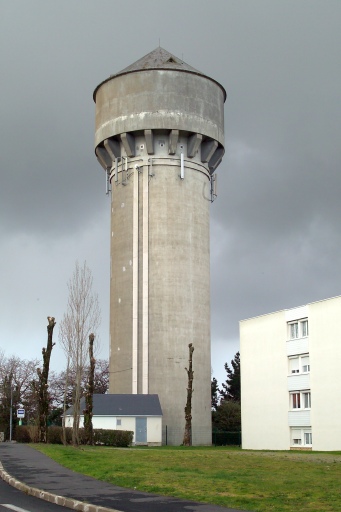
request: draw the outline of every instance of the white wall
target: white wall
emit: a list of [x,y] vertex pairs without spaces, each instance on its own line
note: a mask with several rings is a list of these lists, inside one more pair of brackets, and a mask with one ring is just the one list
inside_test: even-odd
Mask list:
[[341,296],[331,299],[309,304],[309,326],[311,397],[311,413],[313,449],[324,451],[341,450],[341,381],[340,377],[341,347]]
[[148,417],[147,420],[147,440],[148,444],[157,445],[161,445],[162,443],[162,418],[160,417]]
[[[241,369],[242,431],[243,449],[290,449],[290,426],[312,431],[312,449],[319,451],[332,451],[341,450],[341,385],[340,372],[341,350],[341,296],[313,303],[306,306],[270,314],[240,322]],[[310,374],[288,375],[288,356],[310,352]],[[311,389],[311,409],[290,411],[289,391]],[[308,317],[309,331],[308,337],[288,341],[287,322],[297,320]]]
[[[135,443],[135,436],[136,418],[127,416],[123,417],[103,416],[93,416],[93,429],[108,429],[132,431],[134,434],[133,439],[133,443]],[[162,417],[147,417],[147,443],[153,445],[162,445]],[[66,417],[66,427],[72,427],[73,423],[73,417]],[[80,426],[83,427],[84,421],[84,416],[80,415]],[[117,419],[121,419],[121,425],[117,425]]]
[[285,342],[287,335],[285,312],[281,311],[273,314],[258,317],[240,322],[241,383],[242,438],[242,445],[244,449],[289,449],[290,435],[288,424],[289,394],[287,388],[287,382],[288,368]]

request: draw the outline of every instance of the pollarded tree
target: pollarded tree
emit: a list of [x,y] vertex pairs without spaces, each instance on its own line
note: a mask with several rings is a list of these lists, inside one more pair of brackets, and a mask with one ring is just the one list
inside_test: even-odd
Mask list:
[[[79,434],[80,402],[82,395],[82,381],[86,364],[88,341],[89,335],[96,332],[100,323],[100,309],[97,295],[93,290],[93,279],[91,271],[85,261],[82,267],[76,261],[74,273],[68,283],[68,288],[69,294],[68,299],[67,310],[62,320],[60,327],[60,339],[65,352],[67,356],[68,365],[68,369],[73,369],[75,373],[75,382],[73,396],[73,419],[72,442],[75,447],[79,444]],[[68,373],[64,389],[68,388]]]
[[108,392],[109,386],[109,364],[108,360],[102,359],[96,360],[96,365],[94,379],[94,394],[104,394]]
[[224,366],[227,373],[227,377],[225,383],[222,383],[222,388],[220,391],[221,400],[224,401],[226,400],[240,403],[241,399],[240,371],[240,355],[239,350],[235,355],[233,360],[231,360],[231,369],[226,362]]
[[48,332],[47,347],[42,349],[43,361],[43,368],[37,368],[38,381],[33,381],[33,387],[37,397],[38,419],[38,437],[40,442],[45,443],[47,442],[48,419],[49,411],[49,401],[48,382],[50,361],[52,350],[54,345],[53,341],[53,331],[56,323],[54,317],[47,317],[48,321],[47,332]]
[[185,409],[185,428],[183,440],[183,446],[191,446],[192,442],[191,435],[192,437],[192,406],[193,384],[194,375],[193,366],[193,356],[194,348],[192,343],[188,344],[189,350],[189,367],[185,369],[188,377],[187,392],[187,397]]

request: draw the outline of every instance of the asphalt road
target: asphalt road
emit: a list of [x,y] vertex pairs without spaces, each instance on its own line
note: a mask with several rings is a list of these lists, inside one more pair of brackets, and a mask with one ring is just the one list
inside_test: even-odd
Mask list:
[[16,489],[0,479],[0,512],[9,512],[10,510],[18,512],[67,512],[65,508],[27,495],[24,493]]

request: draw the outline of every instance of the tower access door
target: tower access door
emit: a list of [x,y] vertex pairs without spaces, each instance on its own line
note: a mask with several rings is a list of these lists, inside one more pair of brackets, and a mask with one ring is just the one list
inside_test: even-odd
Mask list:
[[136,434],[135,443],[138,444],[147,444],[147,418],[145,417],[137,417],[136,420]]

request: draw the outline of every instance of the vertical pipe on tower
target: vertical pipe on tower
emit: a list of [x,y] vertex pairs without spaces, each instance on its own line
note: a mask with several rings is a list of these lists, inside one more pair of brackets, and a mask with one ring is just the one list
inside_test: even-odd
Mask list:
[[138,298],[139,292],[138,288],[139,276],[139,204],[139,181],[137,168],[134,172],[133,195],[133,257],[132,261],[133,269],[133,309],[132,313],[133,319],[132,346],[132,393],[137,395],[138,389],[138,308]]
[[142,310],[143,320],[142,343],[142,366],[143,370],[142,381],[142,394],[148,394],[149,390],[149,185],[148,166],[145,166],[143,174],[143,251],[143,298],[142,296],[143,303]]

